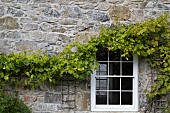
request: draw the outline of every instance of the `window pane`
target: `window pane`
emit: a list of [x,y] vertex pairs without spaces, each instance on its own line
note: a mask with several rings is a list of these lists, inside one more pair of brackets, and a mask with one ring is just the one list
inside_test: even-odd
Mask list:
[[109,78],[109,90],[120,90],[120,78]]
[[109,92],[109,104],[112,105],[119,105],[120,103],[120,92]]
[[117,51],[109,51],[109,61],[120,61],[120,50],[115,50]]
[[122,75],[134,76],[133,75],[133,62],[127,63],[129,62],[124,62],[126,63],[122,63]]
[[120,75],[120,63],[111,62],[110,64],[109,62],[109,75]]
[[104,105],[107,104],[107,92],[105,91],[97,91],[96,94],[96,103],[97,105],[104,104]]
[[132,105],[132,100],[133,102],[132,97],[132,92],[122,92],[121,95],[121,104],[124,105]]
[[125,77],[121,78],[121,89],[124,90],[133,90],[133,78],[123,78]]
[[96,90],[107,90],[107,81],[108,81],[106,77],[96,77]]
[[99,48],[96,54],[97,61],[108,61],[108,53],[107,49]]
[[108,75],[108,63],[107,62],[103,63],[102,61],[102,63],[100,62],[98,69],[96,71],[96,75]]

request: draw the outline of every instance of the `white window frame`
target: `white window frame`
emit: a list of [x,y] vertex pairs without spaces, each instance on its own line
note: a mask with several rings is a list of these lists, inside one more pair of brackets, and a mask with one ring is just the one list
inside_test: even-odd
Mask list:
[[138,58],[137,56],[133,56],[133,98],[132,105],[96,105],[96,77],[95,79],[96,75],[96,71],[92,71],[94,72],[91,74],[91,111],[138,111],[139,107],[138,109],[139,104],[138,89]]

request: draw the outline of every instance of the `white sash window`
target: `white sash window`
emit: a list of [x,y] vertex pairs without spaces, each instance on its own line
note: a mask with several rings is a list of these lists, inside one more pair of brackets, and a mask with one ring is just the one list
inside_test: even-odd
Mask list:
[[100,49],[96,55],[99,66],[97,70],[95,70],[91,76],[91,110],[94,111],[138,111],[138,60],[137,56],[130,57],[128,60],[122,57],[121,56],[121,51],[118,50],[113,52],[105,50]]

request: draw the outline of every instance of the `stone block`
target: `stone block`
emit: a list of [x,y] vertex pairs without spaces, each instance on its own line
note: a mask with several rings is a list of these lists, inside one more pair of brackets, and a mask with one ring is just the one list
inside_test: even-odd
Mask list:
[[24,27],[25,30],[30,31],[37,30],[38,28],[38,24],[34,24],[32,23],[30,24],[25,24]]
[[110,20],[108,15],[105,13],[97,11],[88,11],[87,14],[92,20],[101,21],[101,22],[105,22]]
[[61,108],[61,104],[51,103],[35,103],[32,107],[32,111],[36,111],[45,112],[55,112],[60,110]]
[[83,14],[79,7],[71,6],[66,6],[62,8],[65,10],[62,11],[62,15],[65,17],[77,18],[81,18],[83,15]]
[[11,17],[7,16],[9,17],[4,17],[0,18],[0,30],[7,29],[12,29],[10,30],[14,29],[18,29],[19,27],[19,25],[16,18]]
[[54,17],[58,18],[60,15],[60,14],[56,9],[50,8],[45,8],[43,11],[44,15],[48,17]]
[[107,11],[110,7],[110,4],[108,3],[99,3],[99,4],[95,9],[103,11]]
[[4,7],[3,5],[0,5],[0,17],[4,15],[4,10],[5,12]]
[[122,6],[117,6],[116,5],[112,6],[109,10],[109,14],[112,20],[116,20],[121,21],[130,19],[131,15],[131,12],[128,7]]
[[57,94],[53,93],[45,92],[44,102],[47,103],[61,103],[61,94]]

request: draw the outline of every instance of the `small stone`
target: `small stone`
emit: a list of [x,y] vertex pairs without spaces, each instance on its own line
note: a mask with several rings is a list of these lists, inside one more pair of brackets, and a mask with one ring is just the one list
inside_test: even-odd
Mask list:
[[29,2],[31,0],[17,0],[18,3],[22,3],[25,4]]
[[2,17],[4,18],[0,18],[0,30],[5,29],[18,29],[19,27],[19,25],[16,18],[8,17]]
[[95,9],[103,11],[107,11],[110,7],[110,4],[106,3],[100,3]]
[[12,39],[17,39],[21,38],[21,34],[17,31],[10,31],[5,33],[5,37],[3,38]]
[[14,17],[22,17],[24,13],[22,10],[15,9],[13,8],[9,8],[7,12],[7,13],[11,13]]
[[19,51],[32,50],[37,50],[37,46],[35,42],[29,41],[21,41],[15,44],[15,49]]
[[15,0],[0,0],[3,2],[8,2],[6,3],[10,2],[13,2]]
[[68,7],[64,7],[65,10],[61,13],[63,13],[63,16],[68,17],[74,18],[78,18],[82,17],[83,13],[81,11],[78,7],[75,7],[71,6],[73,7],[70,6]]
[[91,3],[87,3],[80,6],[80,7],[84,9],[94,9],[95,7],[95,5]]
[[146,5],[145,7],[148,8],[154,8],[155,7],[155,3],[153,1],[149,1]]
[[46,3],[46,0],[33,0],[34,3]]
[[58,28],[54,27],[52,28],[52,32],[58,32],[63,33],[67,30],[66,29],[61,27],[62,28]]
[[58,18],[60,15],[60,14],[57,10],[50,8],[45,8],[47,9],[43,10],[45,16],[50,17],[54,17]]
[[32,21],[32,19],[30,18],[20,18],[20,22],[25,23],[31,23]]
[[38,24],[25,24],[24,29],[28,31],[33,30],[37,30],[38,28]]
[[109,10],[109,14],[112,20],[118,20],[119,21],[126,20],[130,19],[131,15],[131,12],[128,7],[122,6],[114,6],[116,5],[112,6]]
[[78,22],[74,19],[72,19],[66,18],[68,19],[64,19],[58,22],[64,25],[76,25],[77,23]]
[[43,23],[40,25],[40,29],[43,31],[49,31],[51,29],[51,25],[47,23]]
[[92,11],[88,11],[87,14],[91,19],[103,22],[105,22],[110,20],[107,14],[102,12]]
[[4,6],[0,5],[0,17],[4,15]]

